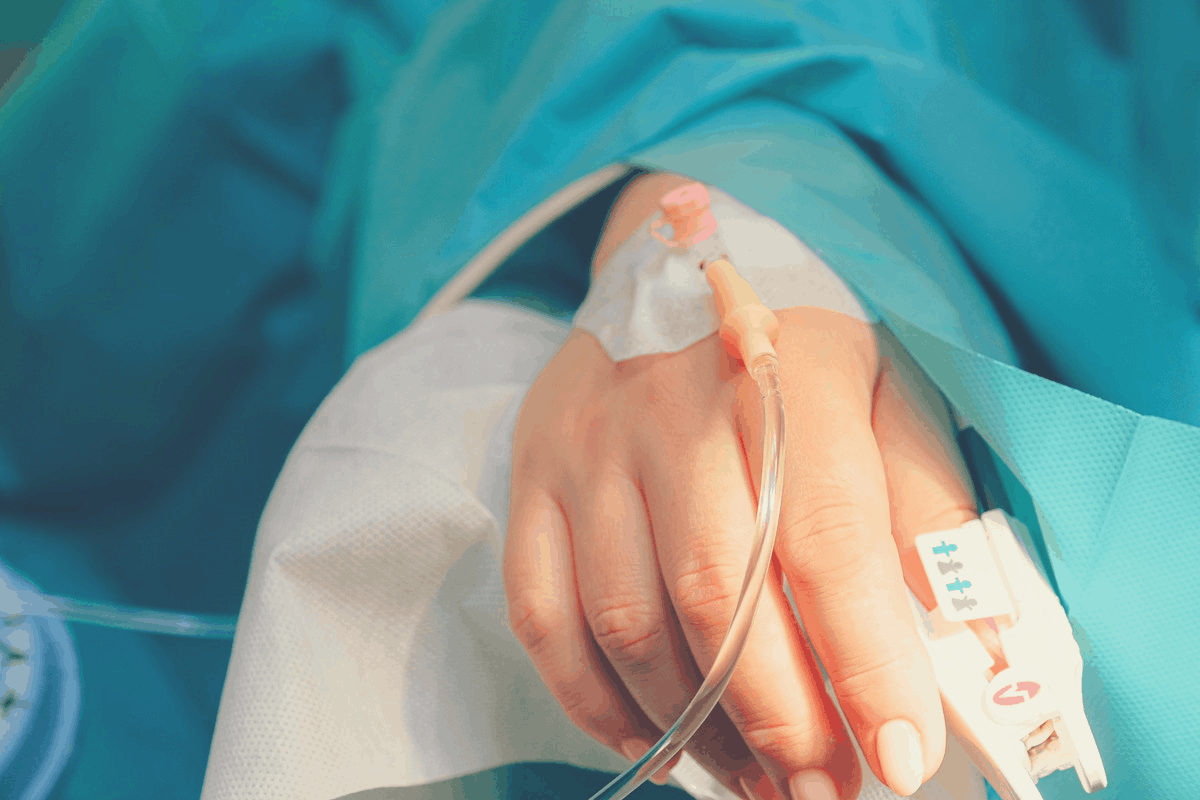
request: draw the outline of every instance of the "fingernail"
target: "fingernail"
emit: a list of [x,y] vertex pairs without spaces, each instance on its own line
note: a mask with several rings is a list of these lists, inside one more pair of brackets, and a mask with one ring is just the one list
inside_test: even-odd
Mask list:
[[[621,750],[627,759],[632,762],[636,762],[649,751],[650,746],[635,740],[631,740],[622,745]],[[658,785],[665,785],[669,777],[670,767],[670,763],[662,768],[648,779]]]
[[907,797],[916,792],[923,782],[924,774],[924,763],[921,740],[918,732],[911,722],[903,719],[893,719],[884,724],[878,731],[876,743],[880,765],[886,782],[895,793]]
[[748,800],[777,800],[778,794],[766,773],[762,773],[751,785],[744,776],[738,776],[738,783],[741,788],[743,796]]
[[821,770],[810,770],[793,775],[789,780],[789,786],[793,800],[838,800],[838,794],[836,786],[828,774]]

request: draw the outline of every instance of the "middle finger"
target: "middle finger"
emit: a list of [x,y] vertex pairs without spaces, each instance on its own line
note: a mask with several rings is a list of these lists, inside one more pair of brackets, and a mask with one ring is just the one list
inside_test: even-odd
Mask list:
[[[728,629],[748,561],[754,529],[756,505],[744,452],[729,411],[674,420],[674,426],[688,429],[688,436],[658,437],[666,444],[646,454],[645,491],[664,579],[691,650],[702,669],[708,670]],[[782,589],[779,573],[774,571],[765,588],[747,643],[721,703],[784,796],[788,796],[787,779],[794,774],[827,786],[831,777],[841,796],[851,796],[860,777],[854,752],[805,644]]]
[[[681,714],[702,680],[670,607],[659,573],[648,517],[641,491],[627,472],[607,465],[592,482],[593,492],[573,524],[580,533],[574,539],[580,598],[594,639],[636,702],[660,729],[668,729]],[[753,786],[765,776],[726,714],[717,708],[687,747],[726,786],[735,790],[740,776]],[[625,753],[633,761],[642,753]]]

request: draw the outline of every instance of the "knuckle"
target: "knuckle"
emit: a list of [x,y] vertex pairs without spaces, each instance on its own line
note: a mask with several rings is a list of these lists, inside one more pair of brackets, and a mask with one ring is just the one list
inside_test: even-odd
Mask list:
[[785,719],[782,713],[773,713],[746,722],[742,729],[743,738],[753,751],[779,758],[786,763],[799,761],[805,763],[824,763],[832,754],[836,742],[824,732],[823,727],[812,721],[805,722]]
[[617,706],[593,681],[580,677],[562,683],[552,688],[557,700],[570,720],[579,728],[603,740],[607,739],[621,727],[621,711]]
[[565,684],[555,688],[560,704],[570,719],[582,728],[589,729],[593,727],[595,720],[598,715],[594,695],[584,687],[577,684]]
[[554,605],[518,597],[509,602],[509,618],[510,628],[521,645],[531,654],[539,653],[555,633],[566,629],[565,613]]
[[819,494],[786,520],[786,524],[781,525],[781,547],[793,563],[831,571],[854,568],[860,564],[867,547],[870,525],[863,507],[850,496],[840,491]]
[[673,596],[675,605],[680,615],[703,634],[713,632],[722,634],[732,616],[739,576],[736,571],[719,562],[698,565],[684,570],[673,581]]
[[663,615],[644,602],[607,602],[588,612],[588,620],[597,642],[613,664],[639,675],[654,671],[668,654],[668,625]]
[[855,655],[843,652],[833,667],[827,667],[829,678],[843,704],[875,696],[891,687],[905,683],[904,676],[911,673],[911,664],[905,658],[875,653]]

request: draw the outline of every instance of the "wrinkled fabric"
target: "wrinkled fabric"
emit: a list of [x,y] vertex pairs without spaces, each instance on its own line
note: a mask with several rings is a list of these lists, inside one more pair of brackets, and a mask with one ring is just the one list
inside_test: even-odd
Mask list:
[[204,789],[203,798],[329,798],[381,786],[419,784],[520,760],[565,761],[609,770],[620,769],[621,759],[569,724],[508,630],[500,571],[501,541],[496,519],[506,512],[512,432],[520,402],[535,376],[567,337],[567,326],[513,307],[477,303],[431,319],[360,358],[307,426],[292,452],[264,513]]
[[[703,177],[782,223],[821,254],[899,334],[1033,497],[1063,596],[1088,639],[1097,678],[1111,703],[1110,776],[1121,796],[1186,796],[1198,776],[1186,744],[1200,715],[1188,668],[1199,648],[1194,631],[1173,625],[1200,610],[1183,591],[1200,563],[1194,530],[1197,420],[1197,250],[1200,246],[1199,9],[1184,0],[852,3],[723,2],[587,4],[488,2],[307,3],[91,0],[69,6],[0,112],[0,537],[4,556],[48,591],[202,611],[229,611],[238,604],[255,521],[289,445],[345,362],[400,330],[466,260],[529,208],[572,180],[619,160]],[[86,717],[65,797],[194,797],[228,650],[199,653],[186,643],[79,630]],[[583,297],[588,257],[574,244],[540,252],[562,263],[563,284],[538,262],[534,283],[555,283],[558,306]],[[1134,627],[1117,621],[1129,607],[1140,612]]]

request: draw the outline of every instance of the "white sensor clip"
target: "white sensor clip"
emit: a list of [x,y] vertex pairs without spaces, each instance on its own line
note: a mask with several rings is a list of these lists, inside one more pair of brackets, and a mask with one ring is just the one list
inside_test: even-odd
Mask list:
[[[1090,793],[1106,787],[1107,780],[1102,760],[1084,711],[1082,699],[1082,656],[1063,608],[1027,554],[1012,527],[1021,525],[996,509],[956,529],[921,535],[915,539],[922,563],[938,604],[928,612],[914,596],[912,600],[918,629],[933,662],[950,731],[957,736],[974,763],[1004,800],[1043,800],[1036,781],[1058,770],[1073,767],[1085,791]],[[1007,616],[1013,623],[996,625],[1006,666],[993,674],[997,663],[965,622]]]

